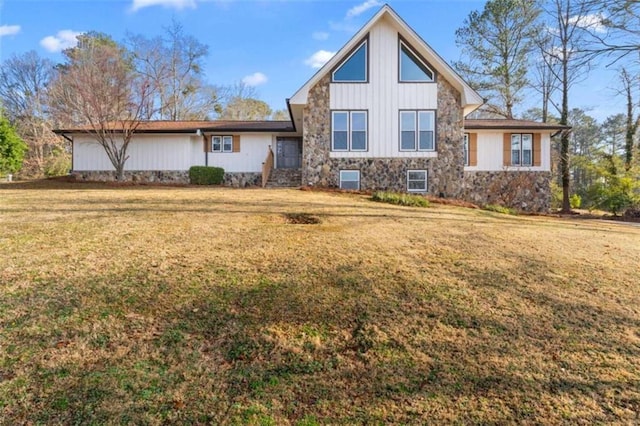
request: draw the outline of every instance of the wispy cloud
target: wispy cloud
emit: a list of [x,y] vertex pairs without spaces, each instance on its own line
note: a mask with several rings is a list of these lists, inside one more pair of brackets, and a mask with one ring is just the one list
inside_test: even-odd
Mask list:
[[336,52],[334,52],[323,50],[319,50],[312,55],[304,61],[305,64],[315,69],[320,68],[334,56]]
[[318,31],[317,31],[312,34],[312,38],[316,40],[323,41],[327,40],[329,38],[330,34],[328,32]]
[[353,7],[347,11],[346,17],[350,19],[360,15],[371,8],[376,7],[382,5],[382,2],[378,0],[367,0],[362,3]]
[[0,37],[18,34],[21,30],[21,26],[19,25],[3,25],[1,26],[0,27]]
[[180,10],[187,8],[196,8],[196,0],[133,0],[131,7],[131,11],[135,12],[139,10],[147,7],[156,6],[162,6],[167,8],[171,8],[175,9]]
[[578,27],[593,31],[599,33],[604,33],[608,30],[604,24],[605,19],[602,14],[589,14],[582,16],[575,16],[569,19],[569,24],[575,25]]
[[50,52],[59,52],[65,49],[70,48],[76,46],[77,42],[77,36],[83,33],[70,30],[60,30],[56,35],[52,35],[45,37],[40,41],[40,45],[44,48]]
[[260,72],[256,72],[252,74],[247,76],[245,76],[242,80],[242,81],[245,85],[254,87],[257,86],[264,84],[268,81],[268,79],[266,75]]

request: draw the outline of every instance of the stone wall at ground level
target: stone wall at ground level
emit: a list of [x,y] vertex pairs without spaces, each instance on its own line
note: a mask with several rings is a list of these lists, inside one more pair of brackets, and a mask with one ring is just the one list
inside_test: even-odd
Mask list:
[[[180,184],[189,184],[189,171],[124,171],[124,182],[145,183]],[[261,185],[261,173],[247,172],[245,173],[236,172],[232,173],[225,173],[224,178],[223,185],[233,187],[244,187]],[[71,174],[75,179],[80,181],[111,182],[116,181],[116,176],[115,171],[73,171]]]
[[523,211],[544,213],[549,211],[551,207],[551,172],[517,171],[486,171],[484,172],[464,172],[464,178],[462,198],[470,202],[481,205],[492,204],[502,205]]

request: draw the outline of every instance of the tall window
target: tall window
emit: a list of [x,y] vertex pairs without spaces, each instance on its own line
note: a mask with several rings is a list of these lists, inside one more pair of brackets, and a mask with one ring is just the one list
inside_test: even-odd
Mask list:
[[332,151],[366,151],[368,138],[367,131],[367,111],[332,111]]
[[465,167],[470,165],[469,146],[469,134],[465,132],[464,137],[464,163]]
[[533,140],[533,134],[511,134],[511,165],[516,166],[531,166],[533,162],[532,160]]
[[212,147],[211,152],[221,152],[228,153],[233,152],[233,136],[212,136]]
[[433,151],[435,148],[435,111],[400,111],[400,151]]
[[434,82],[434,72],[419,58],[417,54],[412,51],[411,48],[402,41],[399,42],[399,82]]
[[366,38],[343,62],[339,64],[332,74],[332,82],[367,82],[368,78],[367,68],[368,66],[368,44]]

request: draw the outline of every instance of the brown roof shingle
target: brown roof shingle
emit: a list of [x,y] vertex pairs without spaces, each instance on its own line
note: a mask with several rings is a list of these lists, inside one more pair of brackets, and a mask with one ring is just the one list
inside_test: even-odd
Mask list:
[[[198,130],[205,132],[223,131],[228,132],[291,132],[295,131],[293,124],[289,121],[245,121],[223,120],[217,120],[215,121],[141,121],[136,130],[136,133],[194,133]],[[87,133],[93,130],[89,124],[84,126],[80,126],[54,130],[54,132],[59,134],[74,133]],[[113,123],[113,129],[117,131],[118,127],[120,127],[117,123]]]
[[553,123],[545,123],[527,120],[505,119],[464,119],[464,125],[465,129],[473,130],[492,129],[505,129],[509,130],[513,129],[526,130],[564,130],[569,129],[572,127]]

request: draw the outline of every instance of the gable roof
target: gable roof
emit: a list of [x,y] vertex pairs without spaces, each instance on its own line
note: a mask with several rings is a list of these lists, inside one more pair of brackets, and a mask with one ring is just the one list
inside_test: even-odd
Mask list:
[[[291,121],[246,121],[226,120],[204,121],[168,121],[160,120],[158,121],[141,121],[136,129],[136,133],[195,133],[199,131],[208,133],[213,132],[294,132],[295,130]],[[89,125],[85,125],[61,129],[56,129],[53,133],[60,134],[87,133],[94,133],[94,129]],[[111,129],[117,132],[119,127],[121,127],[120,123],[112,123]]]
[[461,94],[462,105],[465,116],[484,103],[483,98],[463,80],[461,76],[414,31],[388,4],[385,4],[341,49],[288,100],[289,104],[296,105],[306,105],[309,91],[315,85],[341,61],[347,53],[351,51],[370,31],[373,26],[386,17],[392,25],[405,40],[434,67],[436,71],[457,89]]

